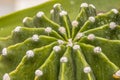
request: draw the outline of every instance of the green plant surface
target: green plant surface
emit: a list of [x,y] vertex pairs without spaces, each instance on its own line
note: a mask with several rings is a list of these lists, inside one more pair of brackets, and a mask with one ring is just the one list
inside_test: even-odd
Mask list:
[[[24,27],[18,26],[15,29],[11,30],[11,35],[5,38],[1,38],[0,41],[0,48],[1,52],[0,57],[0,80],[119,80],[120,78],[120,60],[119,62],[120,56],[120,21],[120,13],[117,9],[113,9],[107,12],[101,14],[97,14],[95,6],[90,4],[84,3],[81,4],[79,9],[75,9],[79,12],[77,13],[71,13],[70,11],[70,15],[66,8],[64,10],[64,5],[63,3],[63,8],[61,4],[57,3],[58,4],[51,5],[53,6],[50,10],[50,18],[48,18],[46,13],[42,12],[41,10],[38,12],[32,17],[28,17],[24,18],[23,23]],[[74,9],[72,6],[71,10]],[[73,17],[75,17],[74,19],[73,21]]]
[[49,17],[51,15],[49,14],[51,7],[52,9],[52,5],[56,3],[61,3],[64,7],[64,9],[68,11],[70,16],[71,20],[75,19],[76,16],[74,15],[77,15],[79,11],[80,10],[78,10],[80,6],[79,4],[83,3],[84,2],[90,3],[94,4],[97,8],[98,10],[96,11],[101,12],[101,11],[103,12],[107,11],[113,8],[119,8],[120,1],[118,0],[97,0],[99,1],[93,0],[51,0],[43,4],[41,4],[37,6],[27,9],[16,12],[2,17],[0,17],[0,37],[7,36],[10,34],[13,29],[17,26],[23,26],[23,24],[21,24],[24,17],[31,17],[35,15],[38,11],[44,11],[47,16]]

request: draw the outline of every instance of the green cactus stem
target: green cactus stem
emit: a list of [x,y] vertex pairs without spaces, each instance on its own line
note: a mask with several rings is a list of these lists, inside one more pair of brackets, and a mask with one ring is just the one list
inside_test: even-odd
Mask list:
[[53,6],[53,8],[50,12],[51,16],[51,19],[47,18],[44,12],[41,11],[37,13],[34,17],[25,17],[23,20],[24,27],[18,26],[14,29],[9,37],[4,38],[0,38],[0,48],[1,52],[0,57],[0,80],[120,80],[120,25],[120,13],[117,9],[113,9],[106,13],[101,13],[97,14],[95,6],[91,4],[83,3],[81,4],[80,8],[80,12],[76,16],[75,20],[71,21],[68,15],[69,13],[62,8],[61,4],[58,3]]

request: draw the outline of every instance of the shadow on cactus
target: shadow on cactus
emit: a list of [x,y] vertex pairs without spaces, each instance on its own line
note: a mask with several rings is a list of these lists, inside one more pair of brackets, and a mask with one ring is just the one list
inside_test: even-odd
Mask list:
[[113,80],[120,79],[120,69],[119,71],[120,63],[120,25],[119,27],[120,21],[120,14],[118,10],[114,9],[106,13],[102,13],[96,14],[96,11],[94,5],[85,3],[82,3],[80,7],[80,11],[75,20],[71,22],[69,18],[68,13],[64,10],[62,8],[60,4],[55,4],[50,12],[51,16],[51,19],[48,19],[42,11],[38,12],[33,18],[27,17],[23,20],[23,22],[26,27],[21,27],[19,26],[14,29],[10,37],[0,39],[0,49],[2,52],[0,58],[0,80]]

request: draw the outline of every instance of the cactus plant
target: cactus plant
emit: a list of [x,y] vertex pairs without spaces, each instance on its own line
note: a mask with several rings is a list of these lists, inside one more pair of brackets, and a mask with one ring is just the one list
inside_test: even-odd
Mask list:
[[72,21],[71,22],[67,12],[62,8],[61,4],[58,3],[53,6],[53,8],[50,12],[51,15],[51,19],[50,19],[46,17],[44,12],[41,11],[37,13],[34,17],[26,17],[23,19],[23,23],[25,27],[17,26],[12,32],[11,36],[10,36],[6,38],[1,38],[0,41],[0,48],[1,52],[0,59],[0,79],[3,80],[113,80],[120,79],[120,69],[119,71],[120,64],[120,60],[119,62],[120,57],[119,53],[120,43],[119,38],[120,40],[120,14],[118,10],[117,9],[113,9],[110,11],[106,13],[102,13],[98,14],[96,12],[95,6],[91,4],[83,3],[82,3],[80,7],[80,11],[75,20]]

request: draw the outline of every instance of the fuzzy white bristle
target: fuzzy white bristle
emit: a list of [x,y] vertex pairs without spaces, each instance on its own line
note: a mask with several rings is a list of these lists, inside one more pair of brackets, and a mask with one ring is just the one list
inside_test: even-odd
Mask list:
[[68,58],[66,57],[62,57],[60,60],[60,62],[64,63],[68,62]]
[[79,45],[75,45],[74,44],[73,49],[76,50],[80,49],[80,46]]
[[20,32],[21,26],[17,26],[14,30],[14,32]]
[[66,32],[66,29],[63,27],[59,27],[58,31],[63,34],[67,33]]
[[41,11],[39,12],[35,15],[39,18],[43,16],[44,14],[45,13]]
[[53,8],[55,8],[59,6],[61,6],[61,4],[59,3],[57,3],[53,5]]
[[111,30],[112,29],[115,29],[117,25],[116,24],[115,22],[110,22],[109,26]]
[[73,44],[72,39],[68,39],[68,42],[66,46],[69,47],[67,46],[71,47],[73,46]]
[[80,7],[88,7],[88,4],[86,3],[82,3]]
[[46,33],[48,33],[52,32],[52,28],[50,27],[46,27],[45,30]]
[[23,19],[23,23],[25,23],[28,19],[30,17],[26,17]]
[[76,36],[76,39],[79,39],[84,36],[84,34],[79,32]]
[[96,8],[93,4],[89,4],[89,6],[95,9]]
[[90,18],[89,16],[89,21],[94,22],[95,22],[95,19],[92,15]]
[[36,34],[35,33],[32,37],[33,42],[34,41],[38,41],[39,40],[39,36]]
[[64,44],[64,41],[62,40],[58,40],[58,42],[60,45]]
[[120,70],[119,70],[114,74],[119,77],[120,77]]
[[66,11],[62,11],[58,14],[61,16],[67,15],[67,12]]
[[112,9],[111,11],[116,14],[118,14],[119,11],[116,9]]
[[89,67],[85,67],[83,71],[85,72],[83,73],[87,73],[91,72],[91,68]]
[[10,80],[10,77],[8,73],[5,73],[3,77],[3,80]]
[[53,14],[54,12],[53,8],[51,11],[50,9],[50,14]]
[[101,53],[102,51],[101,47],[95,47],[94,49],[94,53]]
[[61,50],[61,47],[59,46],[54,46],[53,49],[56,53],[57,52]]
[[43,75],[43,72],[40,70],[36,70],[35,73],[35,75],[39,77]]
[[26,55],[28,58],[33,57],[34,57],[34,52],[32,50],[28,50],[26,53]]
[[3,48],[2,51],[2,55],[5,56],[7,55],[7,48]]
[[79,23],[77,23],[79,22],[75,20],[73,21],[72,22],[72,26],[77,27]]
[[88,40],[94,40],[95,39],[95,35],[93,34],[89,34],[87,37]]

